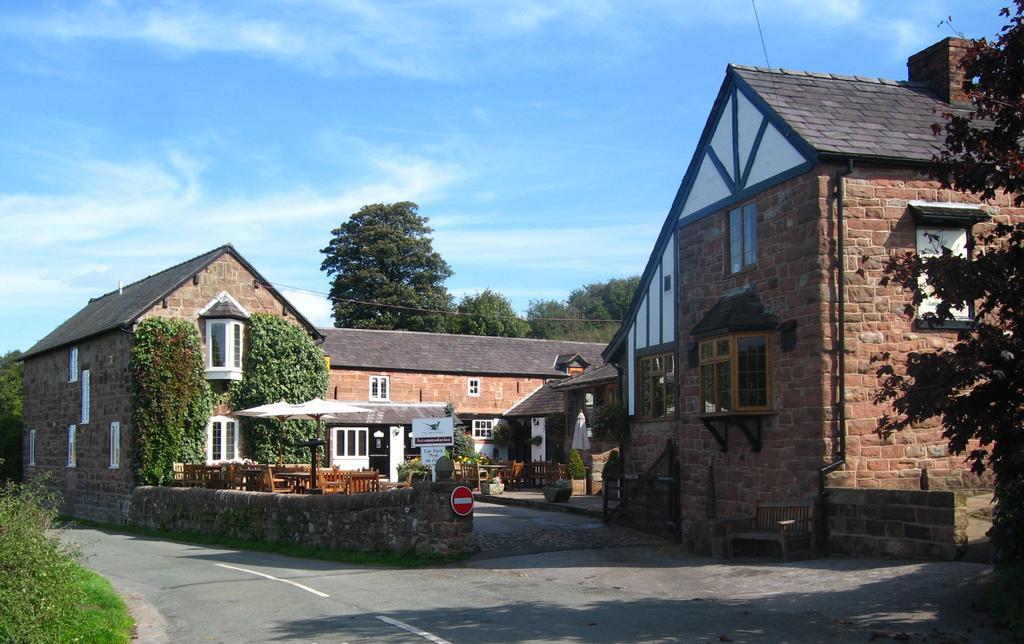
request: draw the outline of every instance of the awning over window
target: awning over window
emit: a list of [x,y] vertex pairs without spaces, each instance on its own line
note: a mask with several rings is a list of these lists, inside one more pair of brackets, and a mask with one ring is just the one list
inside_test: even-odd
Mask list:
[[909,201],[908,206],[916,223],[923,225],[967,226],[992,218],[979,205],[945,202]]
[[691,335],[696,337],[741,331],[759,331],[776,329],[779,319],[767,311],[757,294],[751,289],[744,289],[738,292],[727,295],[719,300],[691,330]]

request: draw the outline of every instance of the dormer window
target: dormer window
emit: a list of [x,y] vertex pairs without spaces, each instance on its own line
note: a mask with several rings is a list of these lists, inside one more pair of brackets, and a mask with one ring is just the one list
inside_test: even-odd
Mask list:
[[226,292],[223,292],[199,313],[205,323],[206,353],[206,378],[217,380],[241,380],[242,371],[244,344],[244,325],[249,316],[248,312]]

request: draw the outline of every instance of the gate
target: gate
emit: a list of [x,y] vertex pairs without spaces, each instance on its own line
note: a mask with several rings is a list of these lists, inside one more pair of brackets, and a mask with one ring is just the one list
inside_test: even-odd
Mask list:
[[[668,439],[664,450],[644,474],[629,473],[604,476],[603,501],[603,516],[606,523],[614,521],[650,533],[668,537],[678,542],[682,539],[680,496],[681,473],[673,441]],[[621,458],[619,463],[625,463],[625,459]]]

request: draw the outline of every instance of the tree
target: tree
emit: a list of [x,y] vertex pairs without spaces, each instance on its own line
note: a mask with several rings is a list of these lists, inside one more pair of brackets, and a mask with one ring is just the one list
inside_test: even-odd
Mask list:
[[[1024,224],[1008,225],[998,224],[980,236],[972,258],[961,258],[944,248],[942,255],[923,259],[912,253],[892,258],[886,268],[890,279],[912,294],[915,307],[926,297],[926,289],[941,301],[935,313],[926,315],[926,322],[940,324],[952,320],[954,309],[974,305],[972,328],[960,332],[953,348],[908,354],[904,365],[894,365],[889,354],[882,354],[881,384],[874,401],[891,404],[895,413],[879,420],[879,431],[884,437],[923,420],[939,416],[951,453],[965,454],[976,474],[991,468],[996,482],[996,511],[991,537],[1003,564],[1024,562],[1024,540],[1018,539],[1024,527],[1024,371]],[[961,65],[965,73],[963,88],[974,106],[971,114],[947,114],[945,126],[936,126],[936,132],[945,131],[945,146],[936,159],[936,174],[943,185],[991,199],[1003,191],[1012,193],[1015,206],[1024,205],[1024,157],[1020,143],[1024,130],[1024,21],[1024,0],[1016,0],[1016,12],[994,42],[974,40]],[[1010,18],[1008,8],[1000,14]]]
[[17,359],[21,356],[21,351],[12,351],[0,356],[0,481],[6,479],[15,481],[20,480],[22,468],[23,364]]
[[456,309],[460,315],[451,316],[447,329],[450,333],[507,337],[525,337],[529,332],[530,328],[527,322],[516,315],[508,299],[489,288],[479,293],[464,296]]
[[[292,403],[299,403],[327,394],[328,375],[322,352],[308,334],[301,328],[276,315],[253,314],[248,323],[248,348],[243,379],[231,384],[230,392],[232,409],[243,409],[282,400]],[[242,425],[249,457],[259,462],[268,463],[277,462],[283,446],[283,456],[287,462],[303,462],[309,458],[309,449],[292,447],[295,443],[316,437],[316,425],[311,421],[287,420],[282,430],[280,420],[274,419],[243,418]]]
[[[624,278],[614,278],[607,281],[589,284],[572,291],[565,302],[554,300],[531,300],[527,314],[528,318],[560,318],[555,320],[530,319],[531,336],[536,338],[607,342],[613,337],[626,313],[639,283],[639,276]],[[614,320],[611,322],[593,322],[589,320]]]
[[373,204],[365,206],[332,232],[332,240],[320,251],[326,256],[320,268],[333,278],[330,295],[334,303],[335,327],[439,331],[444,329],[445,316],[423,310],[451,310],[451,298],[443,282],[453,274],[450,267],[438,253],[433,250],[427,218],[418,214],[418,206],[410,201],[390,204]]

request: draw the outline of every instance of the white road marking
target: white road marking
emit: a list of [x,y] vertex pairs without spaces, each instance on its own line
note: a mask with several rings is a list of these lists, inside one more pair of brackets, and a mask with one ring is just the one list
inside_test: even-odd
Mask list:
[[385,616],[376,616],[377,619],[401,629],[414,634],[437,644],[451,644],[449,641],[405,623]]
[[244,572],[263,577],[270,580],[282,582],[288,584],[306,591],[323,598],[329,598],[329,595],[299,583],[285,579],[280,579],[264,573],[243,568],[233,566],[225,564],[217,563],[216,566],[238,571]]

